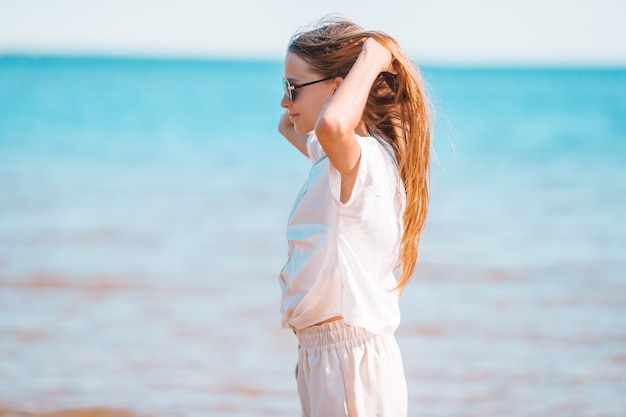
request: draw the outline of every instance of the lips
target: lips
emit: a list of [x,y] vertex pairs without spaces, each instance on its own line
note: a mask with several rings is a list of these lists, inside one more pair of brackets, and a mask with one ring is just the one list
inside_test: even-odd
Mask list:
[[300,115],[296,114],[290,114],[290,121],[292,121],[297,117]]

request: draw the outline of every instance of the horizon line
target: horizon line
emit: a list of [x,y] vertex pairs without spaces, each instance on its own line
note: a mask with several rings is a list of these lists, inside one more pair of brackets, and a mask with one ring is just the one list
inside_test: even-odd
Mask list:
[[[26,51],[0,51],[0,60],[9,59],[58,59],[111,60],[179,62],[222,62],[281,63],[284,59],[278,56],[258,54],[190,54],[119,52],[89,52],[79,51],[75,52],[63,51],[30,52]],[[443,59],[417,59],[408,57],[420,67],[430,68],[503,69],[571,69],[626,70],[626,61],[602,61],[562,60],[558,61],[532,60],[510,60],[504,59],[500,60],[492,59],[461,60]]]

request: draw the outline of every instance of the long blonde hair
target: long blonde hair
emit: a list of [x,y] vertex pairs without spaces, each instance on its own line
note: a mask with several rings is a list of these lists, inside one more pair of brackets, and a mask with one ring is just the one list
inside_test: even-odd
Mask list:
[[406,56],[395,39],[382,32],[365,30],[349,20],[336,17],[325,17],[313,28],[300,31],[293,36],[287,49],[306,61],[314,71],[325,77],[345,77],[357,59],[367,38],[374,38],[391,52],[395,74],[383,72],[376,79],[370,91],[362,119],[371,135],[387,142],[393,148],[406,195],[406,205],[403,217],[403,229],[400,247],[400,259],[402,270],[397,289],[403,290],[412,278],[417,258],[420,238],[426,219],[429,201],[429,171],[431,127],[427,101],[421,77],[416,66]]

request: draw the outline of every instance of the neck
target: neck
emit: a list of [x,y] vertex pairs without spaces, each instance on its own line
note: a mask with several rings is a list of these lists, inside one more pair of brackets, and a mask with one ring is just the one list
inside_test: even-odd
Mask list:
[[355,133],[360,136],[368,136],[369,133],[364,122],[362,120],[357,127],[355,129]]

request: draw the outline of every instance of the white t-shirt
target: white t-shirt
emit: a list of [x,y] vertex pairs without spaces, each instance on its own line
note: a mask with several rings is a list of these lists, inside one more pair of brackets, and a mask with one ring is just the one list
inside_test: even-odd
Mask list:
[[345,203],[340,202],[341,175],[330,163],[315,135],[311,134],[307,141],[308,154],[313,164],[308,177],[296,200],[288,221],[287,236],[289,248],[288,260],[281,272],[282,301],[281,305],[282,325],[289,328],[302,329],[336,316],[342,316],[347,324],[365,328],[374,334],[389,334],[394,332],[400,321],[398,300],[399,292],[395,289],[400,272],[399,253],[404,205],[404,192],[391,149],[373,137],[357,137],[361,150],[360,162],[357,176],[350,199]]

